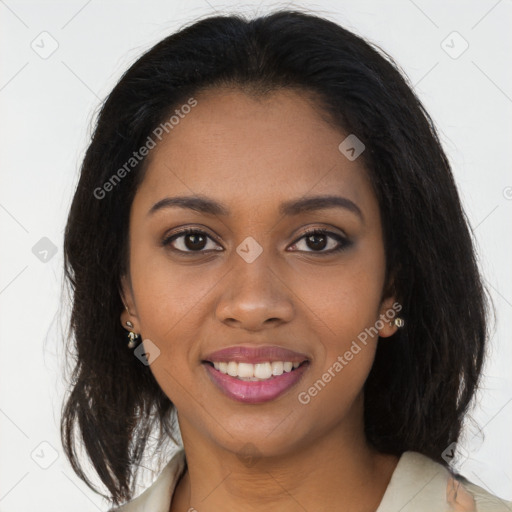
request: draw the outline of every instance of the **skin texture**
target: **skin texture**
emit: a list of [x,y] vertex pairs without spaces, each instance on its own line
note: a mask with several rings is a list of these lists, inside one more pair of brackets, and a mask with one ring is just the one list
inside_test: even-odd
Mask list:
[[[178,485],[170,508],[171,512],[194,508],[198,511],[278,511],[330,510],[373,511],[377,509],[398,459],[378,453],[368,446],[363,431],[363,385],[371,368],[378,339],[374,337],[306,406],[298,402],[298,394],[313,385],[350,347],[359,334],[376,323],[395,301],[394,297],[384,297],[385,259],[379,208],[361,159],[349,161],[337,148],[347,135],[327,124],[315,103],[300,91],[280,90],[260,99],[236,89],[216,89],[196,95],[198,103],[151,153],[148,171],[135,196],[130,215],[130,275],[123,278],[123,299],[128,309],[121,314],[121,322],[132,321],[136,332],[159,347],[160,354],[149,367],[161,387],[176,407],[189,469]],[[212,383],[201,361],[212,351],[235,345],[257,346],[278,345],[307,354],[311,364],[299,383],[275,400],[260,404],[241,404],[223,395]],[[341,195],[357,204],[364,218],[345,208],[331,208],[284,218],[277,210],[281,202],[309,195]],[[231,210],[231,216],[213,215],[172,207],[147,215],[152,206],[165,197],[200,194],[217,200]],[[201,228],[212,238],[190,257],[172,251],[172,247],[186,251],[199,244],[184,235],[165,248],[161,241],[181,227]],[[342,252],[321,255],[339,243],[329,236],[324,246],[307,242],[306,228],[324,228],[351,240]],[[252,263],[245,261],[235,250],[250,235],[264,250]],[[249,465],[237,455],[248,442],[257,450],[257,458]],[[378,334],[384,338],[393,334],[397,328],[387,321]]]

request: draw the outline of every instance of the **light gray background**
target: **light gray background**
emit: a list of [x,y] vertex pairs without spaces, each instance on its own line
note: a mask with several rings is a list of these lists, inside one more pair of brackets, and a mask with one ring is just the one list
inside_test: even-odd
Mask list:
[[[0,0],[0,35],[2,60],[0,66],[1,154],[0,223],[3,234],[0,267],[0,436],[0,511],[7,512],[66,510],[83,511],[106,510],[105,504],[76,477],[63,454],[58,429],[64,387],[62,338],[66,320],[66,303],[61,300],[63,228],[96,109],[123,72],[145,50],[192,19],[217,11],[259,13],[285,6],[307,8],[332,19],[383,47],[401,65],[438,127],[478,242],[481,264],[496,307],[497,321],[479,402],[472,415],[478,426],[467,424],[458,465],[467,478],[503,498],[512,500],[512,465],[510,431],[512,410],[511,347],[510,339],[512,298],[511,249],[512,177],[510,173],[512,131],[511,0],[451,1],[400,0],[383,2],[378,0],[306,3],[263,2],[234,7],[236,2],[194,1],[116,1],[82,0],[45,2]],[[53,44],[59,47],[48,57]]]

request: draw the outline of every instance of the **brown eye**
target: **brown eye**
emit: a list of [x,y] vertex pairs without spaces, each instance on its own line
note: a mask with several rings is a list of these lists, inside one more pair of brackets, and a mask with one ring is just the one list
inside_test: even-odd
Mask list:
[[[312,249],[303,251],[305,252],[310,252],[322,254],[331,254],[342,250],[350,246],[351,242],[343,236],[326,230],[319,229],[315,229],[306,232],[298,241],[293,244],[293,248],[297,246],[298,242],[304,239],[306,247]],[[329,239],[331,239],[331,243],[329,245]],[[328,250],[323,250],[329,246]]]
[[[178,252],[189,253],[198,252],[196,253],[204,252],[208,244],[208,240],[212,240],[208,234],[201,230],[188,228],[165,238],[162,242],[162,245],[167,246],[171,246],[172,249]],[[210,248],[209,250],[218,250],[220,249]],[[174,242],[178,242],[175,245]]]

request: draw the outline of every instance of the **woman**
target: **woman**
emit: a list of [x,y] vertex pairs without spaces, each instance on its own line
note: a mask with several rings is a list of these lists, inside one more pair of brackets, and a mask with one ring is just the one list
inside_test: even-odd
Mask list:
[[[283,11],[249,21],[231,15],[206,18],[161,41],[131,66],[105,101],[84,160],[65,234],[66,273],[73,291],[72,329],[78,354],[73,384],[62,418],[63,445],[76,473],[93,488],[76,455],[73,434],[75,427],[113,505],[123,510],[184,511],[336,510],[379,511],[501,510],[504,502],[449,469],[463,421],[478,384],[487,343],[486,303],[470,233],[446,156],[430,118],[389,56],[333,22],[298,12]],[[155,481],[141,496],[134,497],[134,481],[152,431],[157,427],[159,444],[170,438],[180,447]]]

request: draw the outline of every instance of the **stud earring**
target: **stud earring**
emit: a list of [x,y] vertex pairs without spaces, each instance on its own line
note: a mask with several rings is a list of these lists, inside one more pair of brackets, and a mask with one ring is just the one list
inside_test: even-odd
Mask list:
[[394,318],[393,325],[400,329],[401,328],[405,325],[405,321],[400,317]]
[[[140,334],[138,334],[132,331],[131,330],[128,334],[129,341],[127,345],[129,349],[132,349],[137,343],[137,341],[140,336]],[[132,322],[128,321],[126,321],[126,325],[132,330],[134,326],[133,326]]]

